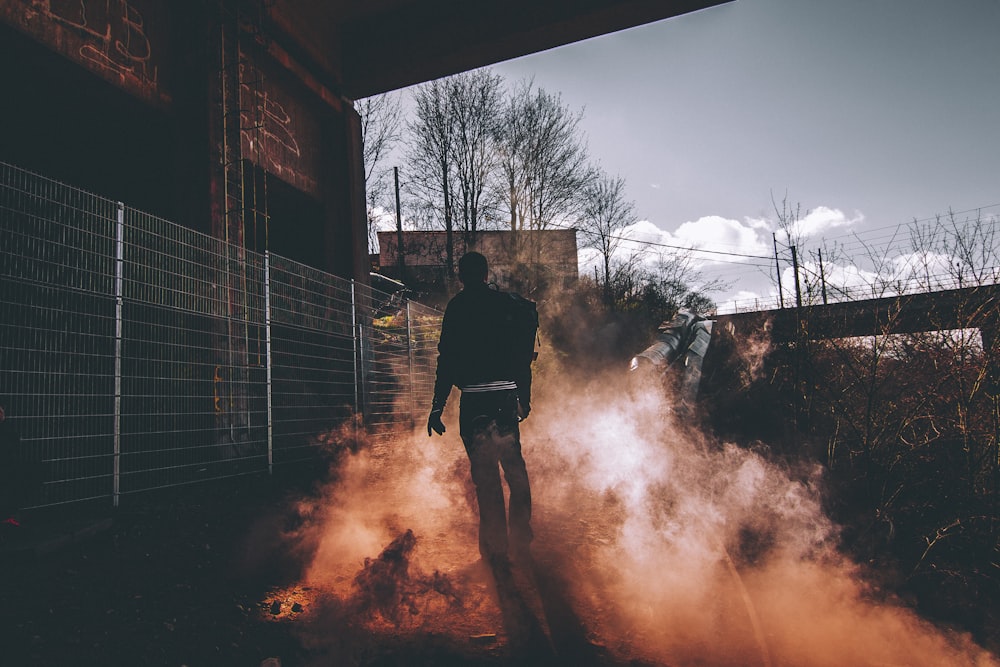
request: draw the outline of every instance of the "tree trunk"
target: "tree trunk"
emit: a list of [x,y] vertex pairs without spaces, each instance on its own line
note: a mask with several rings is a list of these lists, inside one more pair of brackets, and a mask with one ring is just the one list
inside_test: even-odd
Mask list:
[[447,274],[449,279],[453,279],[455,275],[454,264],[454,241],[452,207],[449,184],[447,165],[446,162],[443,166],[443,179],[444,207],[446,235],[446,256]]

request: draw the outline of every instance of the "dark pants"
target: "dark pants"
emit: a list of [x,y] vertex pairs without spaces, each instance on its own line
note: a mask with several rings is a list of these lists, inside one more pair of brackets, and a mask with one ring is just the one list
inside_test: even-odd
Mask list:
[[[481,555],[487,560],[507,556],[509,545],[515,552],[526,550],[532,538],[530,523],[531,513],[531,497],[526,467],[521,452],[517,413],[517,400],[514,390],[478,393],[462,393],[460,407],[460,433],[471,464],[471,476],[476,489],[480,519],[479,547]],[[509,541],[507,517],[498,466],[503,468],[509,491]]]

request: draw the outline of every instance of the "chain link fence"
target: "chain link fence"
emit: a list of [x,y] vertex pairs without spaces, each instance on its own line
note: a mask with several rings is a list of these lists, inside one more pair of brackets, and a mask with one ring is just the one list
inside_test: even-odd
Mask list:
[[271,470],[273,466],[313,460],[360,428],[375,438],[384,437],[401,422],[412,425],[414,410],[429,400],[441,313],[408,299],[404,292],[386,293],[271,254],[261,255],[24,170],[0,162],[0,403],[20,439],[20,460],[39,480],[30,485],[24,507],[42,507],[89,501],[118,503],[122,495],[163,487]]

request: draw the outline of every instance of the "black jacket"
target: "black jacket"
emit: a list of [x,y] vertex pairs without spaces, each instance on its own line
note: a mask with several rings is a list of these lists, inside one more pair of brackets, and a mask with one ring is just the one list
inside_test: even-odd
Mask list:
[[519,400],[526,408],[530,403],[531,379],[530,362],[517,361],[518,356],[512,348],[509,320],[512,316],[512,302],[509,296],[490,287],[484,283],[467,286],[450,301],[445,311],[438,348],[439,352],[433,404],[435,408],[443,407],[453,386],[461,388],[474,384],[505,380],[516,382]]

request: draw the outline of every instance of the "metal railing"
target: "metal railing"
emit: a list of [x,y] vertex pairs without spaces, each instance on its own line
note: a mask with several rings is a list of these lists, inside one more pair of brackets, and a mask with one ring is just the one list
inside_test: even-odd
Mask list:
[[414,408],[430,399],[434,353],[441,313],[396,294],[385,293],[273,255],[254,253],[176,224],[0,162],[0,403],[20,436],[21,448],[41,472],[41,484],[24,500],[25,508],[110,499],[116,506],[122,495],[168,486],[271,470],[273,466],[316,459],[326,447],[337,447],[347,428],[382,437],[400,422],[411,423]]
[[[811,306],[932,293],[1000,283],[1000,266],[988,266],[968,271],[967,276],[960,273],[924,273],[910,269],[906,275],[888,277],[872,275],[869,282],[850,285],[822,285],[814,279],[803,283],[802,294],[802,305]],[[717,309],[718,314],[730,314],[794,308],[797,304],[795,289],[786,285],[781,296],[775,293],[765,297],[719,302]]]

